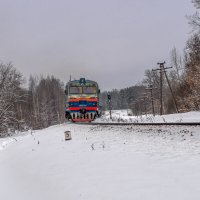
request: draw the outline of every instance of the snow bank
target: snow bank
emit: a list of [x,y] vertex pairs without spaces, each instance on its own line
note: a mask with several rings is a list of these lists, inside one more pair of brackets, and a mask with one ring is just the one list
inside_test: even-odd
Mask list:
[[[200,164],[200,127],[152,126],[125,126],[121,127],[107,126],[91,126],[71,124],[64,124],[59,126],[55,126],[28,134],[10,145],[2,151],[0,151],[0,189],[1,199],[10,200],[56,200],[112,200],[131,200],[135,199],[148,200],[175,200],[179,199],[184,200],[199,200],[200,192],[200,172],[199,168]],[[68,141],[64,141],[64,131],[71,131],[72,136],[72,140]]]
[[150,114],[146,115],[135,116],[131,116],[132,114],[130,110],[112,110],[111,115],[112,113],[112,120],[110,119],[110,115],[109,111],[106,111],[104,115],[99,119],[96,120],[99,122],[124,122],[143,123],[158,123],[177,122],[200,122],[200,112],[198,111],[189,112],[185,113],[179,113],[167,115],[161,115],[163,116],[158,115],[154,116]]

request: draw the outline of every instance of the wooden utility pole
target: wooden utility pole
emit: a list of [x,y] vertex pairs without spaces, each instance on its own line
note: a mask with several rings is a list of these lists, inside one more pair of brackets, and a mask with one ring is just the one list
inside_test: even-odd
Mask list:
[[163,89],[162,91],[163,85],[163,70],[165,61],[164,63],[156,63],[160,65],[160,106],[161,104],[160,111],[160,115],[163,115],[163,92],[162,94]]
[[150,92],[151,98],[150,96],[152,107],[152,112],[154,117],[155,115],[154,103],[153,94],[153,87],[151,83],[147,89],[146,87],[146,90],[150,90]]
[[163,71],[165,62],[161,63],[156,63],[158,64],[160,68],[151,70],[154,71],[159,71],[160,73],[160,115],[163,115],[163,89],[162,91],[163,85]]
[[173,100],[176,108],[177,113],[179,112],[177,103],[173,92],[168,78],[166,73],[166,69],[169,69],[173,67],[166,67],[166,68],[164,67],[165,61],[161,63],[156,63],[158,64],[160,68],[151,70],[154,71],[158,71],[159,69],[160,73],[160,115],[164,114],[163,113],[163,89],[162,91],[163,83],[163,72],[165,76],[169,87],[170,91],[172,95]]
[[145,115],[147,115],[147,106],[146,105],[148,96],[147,98],[146,93],[142,94],[144,95],[143,98],[144,105]]
[[[165,67],[164,72],[169,88],[172,95],[173,100],[176,108],[177,113],[179,113],[177,101],[176,100],[172,89],[168,78],[167,74],[165,70],[166,69]],[[170,68],[172,68],[171,66]]]

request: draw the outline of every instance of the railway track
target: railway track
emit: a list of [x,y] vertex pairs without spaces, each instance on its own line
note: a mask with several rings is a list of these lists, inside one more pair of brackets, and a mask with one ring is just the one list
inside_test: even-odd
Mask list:
[[74,124],[85,125],[90,125],[90,126],[94,125],[107,126],[112,126],[110,125],[115,126],[200,126],[200,122],[194,122],[182,123],[184,122],[175,123],[169,122],[171,123],[116,123],[112,122],[112,123],[97,122],[85,123],[77,122]]

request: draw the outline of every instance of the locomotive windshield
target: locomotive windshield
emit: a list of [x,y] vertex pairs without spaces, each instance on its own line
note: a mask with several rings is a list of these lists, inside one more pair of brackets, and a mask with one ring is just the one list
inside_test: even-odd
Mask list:
[[70,89],[69,93],[72,94],[82,94],[82,87],[78,87],[72,86],[74,87],[70,87]]
[[83,79],[78,80],[80,81],[77,80],[69,82],[66,87],[66,94],[70,95],[81,96],[87,95],[92,96],[98,96],[99,93],[98,88],[98,84],[96,82]]
[[97,92],[97,88],[95,87],[83,87],[83,94],[96,94]]
[[97,88],[94,86],[87,86],[83,87],[77,86],[71,86],[69,92],[71,94],[97,94]]

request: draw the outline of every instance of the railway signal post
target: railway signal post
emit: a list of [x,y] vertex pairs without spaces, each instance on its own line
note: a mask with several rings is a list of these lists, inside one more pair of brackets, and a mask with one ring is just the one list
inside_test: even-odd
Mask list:
[[107,94],[108,104],[110,116],[110,119],[112,119],[111,106],[111,97],[110,93]]

